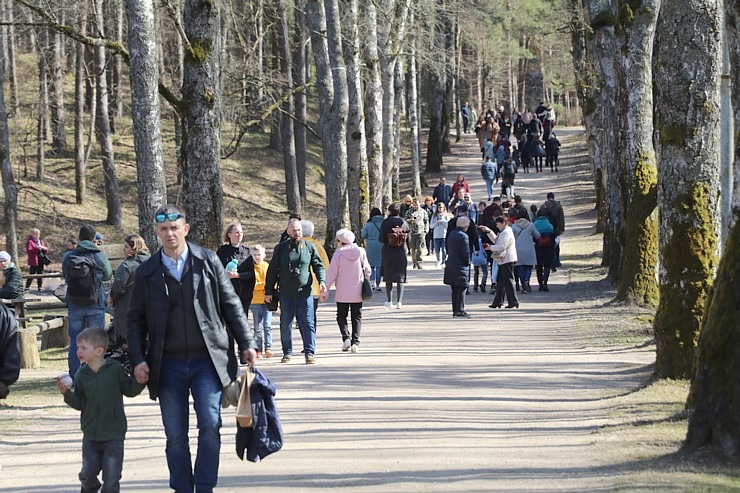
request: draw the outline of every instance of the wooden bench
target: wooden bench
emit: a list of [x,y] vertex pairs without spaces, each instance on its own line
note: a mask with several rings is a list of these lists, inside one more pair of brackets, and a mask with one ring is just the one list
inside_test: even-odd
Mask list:
[[25,328],[27,324],[28,318],[26,315],[26,309],[25,304],[29,302],[38,302],[42,300],[39,298],[25,298],[9,299],[0,299],[0,302],[4,303],[8,305],[12,305],[14,310],[14,314],[20,328]]

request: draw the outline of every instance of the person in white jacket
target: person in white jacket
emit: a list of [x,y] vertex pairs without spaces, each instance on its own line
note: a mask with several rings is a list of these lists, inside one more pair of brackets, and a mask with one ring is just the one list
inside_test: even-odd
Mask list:
[[484,248],[490,251],[497,262],[499,267],[495,296],[490,308],[500,308],[503,304],[504,293],[508,300],[508,304],[505,308],[518,308],[519,304],[516,294],[514,283],[514,266],[517,261],[517,256],[515,236],[506,218],[500,216],[495,218],[496,225],[500,232],[497,236],[490,228],[484,226],[480,226],[480,230],[485,233],[494,244],[483,244]]
[[[327,290],[336,283],[335,301],[337,306],[337,321],[342,339],[342,351],[358,352],[360,337],[362,317],[362,286],[364,279],[369,278],[372,270],[368,261],[365,250],[354,243],[355,237],[354,233],[346,229],[339,229],[336,234],[338,246],[333,255],[327,274]],[[351,312],[352,335],[348,331],[347,316]],[[324,300],[328,297],[325,293]]]

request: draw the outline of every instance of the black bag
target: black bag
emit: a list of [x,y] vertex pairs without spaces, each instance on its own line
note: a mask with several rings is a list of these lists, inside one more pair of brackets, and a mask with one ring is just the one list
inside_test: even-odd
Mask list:
[[273,293],[273,294],[270,302],[265,304],[268,310],[272,312],[276,312],[278,310],[279,304],[279,294],[277,290]]
[[373,295],[373,289],[369,279],[365,278],[364,278],[362,286],[362,300],[364,301],[368,301],[372,299]]
[[39,252],[38,255],[38,261],[40,265],[47,266],[51,264],[51,260],[48,257],[45,252]]
[[67,289],[66,296],[67,302],[79,305],[88,306],[96,304],[99,298],[99,288],[97,276],[97,272],[100,268],[93,256],[95,254],[87,254],[79,253],[75,251],[70,254],[67,261]]

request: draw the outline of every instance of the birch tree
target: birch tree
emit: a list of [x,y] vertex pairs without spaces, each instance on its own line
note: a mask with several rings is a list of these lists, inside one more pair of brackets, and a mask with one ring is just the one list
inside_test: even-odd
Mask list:
[[413,194],[418,197],[422,194],[420,175],[421,160],[420,151],[420,136],[418,102],[417,71],[416,65],[417,37],[414,21],[413,10],[410,15],[410,25],[412,30],[409,42],[409,52],[407,66],[408,91],[409,97],[408,107],[411,132],[411,151]]
[[[77,204],[83,204],[86,198],[86,160],[84,139],[85,135],[84,126],[86,71],[86,45],[78,42],[75,47],[75,106],[74,121],[75,143],[75,196]],[[77,6],[78,28],[80,34],[84,36],[87,32],[88,2],[78,2]]]
[[126,13],[128,18],[128,45],[131,53],[130,66],[131,106],[136,157],[138,194],[139,233],[152,251],[158,243],[154,217],[157,209],[167,202],[166,186],[161,131],[161,112],[158,90],[158,70],[154,12],[152,2],[148,0],[125,0]]
[[[657,356],[656,372],[660,377],[683,378],[690,376],[704,307],[717,263],[719,220],[718,208],[721,185],[720,179],[719,82],[721,62],[721,25],[724,20],[721,15],[721,0],[678,0],[664,3],[659,14],[655,43],[654,71],[655,83],[655,139],[658,167],[658,200],[660,211],[659,247],[660,259],[660,300],[654,321]],[[681,50],[674,49],[677,38],[681,40]]]

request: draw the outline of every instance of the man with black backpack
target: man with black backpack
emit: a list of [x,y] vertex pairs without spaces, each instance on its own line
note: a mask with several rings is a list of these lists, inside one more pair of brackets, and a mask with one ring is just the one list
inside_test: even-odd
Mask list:
[[105,328],[105,291],[102,283],[112,278],[112,268],[107,257],[94,242],[96,234],[95,228],[91,225],[85,224],[80,228],[78,245],[75,249],[65,253],[62,263],[62,270],[67,287],[66,300],[68,311],[68,328],[70,339],[68,358],[69,372],[73,377],[81,365],[77,356],[77,335],[86,327]]

